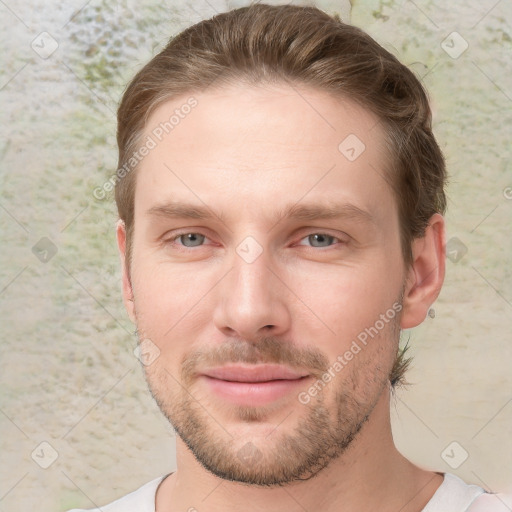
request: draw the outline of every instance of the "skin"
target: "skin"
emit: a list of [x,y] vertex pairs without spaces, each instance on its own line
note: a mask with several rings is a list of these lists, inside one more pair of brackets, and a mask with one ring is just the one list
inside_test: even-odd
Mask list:
[[[357,511],[368,510],[420,512],[439,486],[443,476],[414,466],[395,449],[390,428],[390,387],[387,379],[396,355],[399,330],[420,324],[440,291],[444,277],[444,220],[438,213],[431,218],[424,237],[413,242],[413,264],[407,269],[402,258],[396,200],[382,175],[388,157],[384,149],[382,128],[373,114],[348,100],[340,100],[313,88],[282,86],[233,86],[194,95],[199,105],[143,159],[137,172],[133,253],[130,269],[125,259],[126,233],[121,220],[116,228],[122,265],[124,304],[142,339],[149,339],[159,349],[159,357],[145,369],[149,385],[161,408],[177,429],[177,471],[162,482],[156,497],[157,512],[197,509],[211,512],[242,509],[248,511]],[[241,407],[220,398],[198,374],[216,356],[224,363],[234,360],[272,362],[278,358],[309,374],[296,390],[269,404]],[[402,309],[306,406],[297,399],[297,391],[307,391],[321,374],[322,363],[331,364],[349,349],[354,339],[401,299]],[[327,203],[351,205],[337,218],[304,220],[282,216],[288,205],[323,205]],[[293,451],[294,440],[304,453],[320,446],[346,445],[293,477],[289,472],[300,462],[301,450]],[[172,200],[207,208],[220,214],[209,219],[171,217],[162,207]],[[367,147],[355,161],[349,161],[337,147],[350,134],[355,134]],[[185,97],[163,103],[149,118],[146,135],[184,102]],[[204,468],[194,455],[191,444],[213,463],[240,476],[240,481],[229,481]],[[262,252],[249,264],[236,250],[248,236],[252,237],[250,251]],[[297,432],[299,426],[320,427],[309,440]],[[239,455],[248,443],[256,456],[243,460]],[[271,477],[281,479],[281,485],[256,485]],[[192,241],[178,234],[199,233]]]

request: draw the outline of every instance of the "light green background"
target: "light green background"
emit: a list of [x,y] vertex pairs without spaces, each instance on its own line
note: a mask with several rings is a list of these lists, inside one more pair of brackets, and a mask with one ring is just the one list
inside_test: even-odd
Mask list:
[[[121,303],[118,264],[114,236],[115,211],[112,199],[98,202],[91,193],[116,170],[115,109],[126,81],[173,35],[193,22],[247,2],[203,0],[166,2],[93,0],[87,3],[33,1],[0,3],[0,38],[4,47],[0,77],[2,111],[0,227],[2,236],[0,256],[0,289],[2,394],[0,408],[2,443],[0,511],[23,510],[56,511],[105,503],[174,468],[174,434],[150,398],[134,353],[135,337]],[[495,490],[512,490],[512,282],[511,259],[512,179],[510,145],[512,118],[511,38],[512,8],[509,1],[391,1],[354,1],[350,18],[417,72],[431,93],[437,138],[446,155],[450,176],[447,238],[457,237],[468,249],[459,262],[447,261],[447,278],[441,295],[423,325],[409,333],[414,362],[408,378],[414,385],[397,393],[392,409],[395,438],[400,449],[418,464],[441,471],[452,471],[470,482]],[[440,454],[454,440],[470,455],[458,469],[452,469]],[[59,456],[48,469],[42,469],[31,455],[41,442],[48,442]],[[469,46],[457,59],[445,52],[441,44],[455,30]],[[42,237],[49,237],[58,252],[45,264],[31,250]],[[46,60],[35,52],[44,50],[40,34],[47,31],[59,46]],[[349,11],[344,3],[324,1],[316,4],[330,12]],[[52,39],[42,39],[47,52]]]

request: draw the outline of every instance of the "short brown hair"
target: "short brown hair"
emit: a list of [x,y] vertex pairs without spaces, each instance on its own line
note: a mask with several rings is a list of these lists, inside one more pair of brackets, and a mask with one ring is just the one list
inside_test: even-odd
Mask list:
[[[332,17],[317,8],[288,5],[278,6],[256,4],[224,13],[188,28],[170,40],[166,47],[138,72],[125,91],[118,112],[117,138],[119,149],[118,170],[124,167],[141,142],[141,137],[150,115],[162,103],[178,96],[203,91],[211,85],[218,87],[239,83],[289,83],[309,86],[358,103],[375,114],[383,125],[390,159],[384,176],[394,191],[399,211],[401,245],[405,263],[409,266],[412,260],[411,244],[414,239],[423,236],[431,216],[436,212],[444,213],[446,206],[444,187],[446,176],[444,158],[432,132],[432,117],[427,95],[420,82],[411,71],[361,29],[344,23],[336,16]],[[134,169],[116,183],[115,196],[119,215],[126,225],[128,266],[131,258],[131,243],[134,226],[134,198],[137,173]],[[401,380],[392,375],[391,383]]]

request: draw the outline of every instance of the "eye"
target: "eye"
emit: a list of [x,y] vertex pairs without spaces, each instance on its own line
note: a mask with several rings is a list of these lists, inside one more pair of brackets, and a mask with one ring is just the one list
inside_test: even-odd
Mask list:
[[[312,245],[312,247],[328,247],[332,245],[334,241],[343,242],[339,238],[323,233],[316,233],[306,236],[301,240],[308,240]],[[305,245],[301,243],[300,245]]]
[[190,232],[188,233],[182,233],[175,236],[170,239],[170,242],[175,243],[177,239],[184,243],[177,244],[186,247],[197,247],[201,245],[207,237],[199,233]]
[[[197,232],[186,232],[175,235],[167,241],[172,244],[187,248],[199,247],[204,245],[205,240],[209,240],[206,236]],[[344,243],[341,239],[325,233],[313,233],[301,239],[300,245],[307,245],[301,242],[305,240],[309,242],[310,246],[315,248],[329,247],[333,245],[337,242]]]

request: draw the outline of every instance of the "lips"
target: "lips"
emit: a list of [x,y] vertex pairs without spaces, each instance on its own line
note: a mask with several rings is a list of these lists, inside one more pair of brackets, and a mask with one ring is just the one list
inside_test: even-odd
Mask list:
[[230,402],[234,405],[256,407],[264,406],[280,400],[289,399],[296,394],[310,375],[304,371],[298,371],[282,365],[261,364],[253,365],[232,364],[203,371],[199,379],[208,390],[224,402]]
[[225,381],[245,383],[258,383],[279,380],[296,380],[307,376],[308,372],[302,372],[280,365],[274,365],[260,364],[258,365],[228,365],[221,367],[209,369],[203,372],[203,375],[212,378]]

